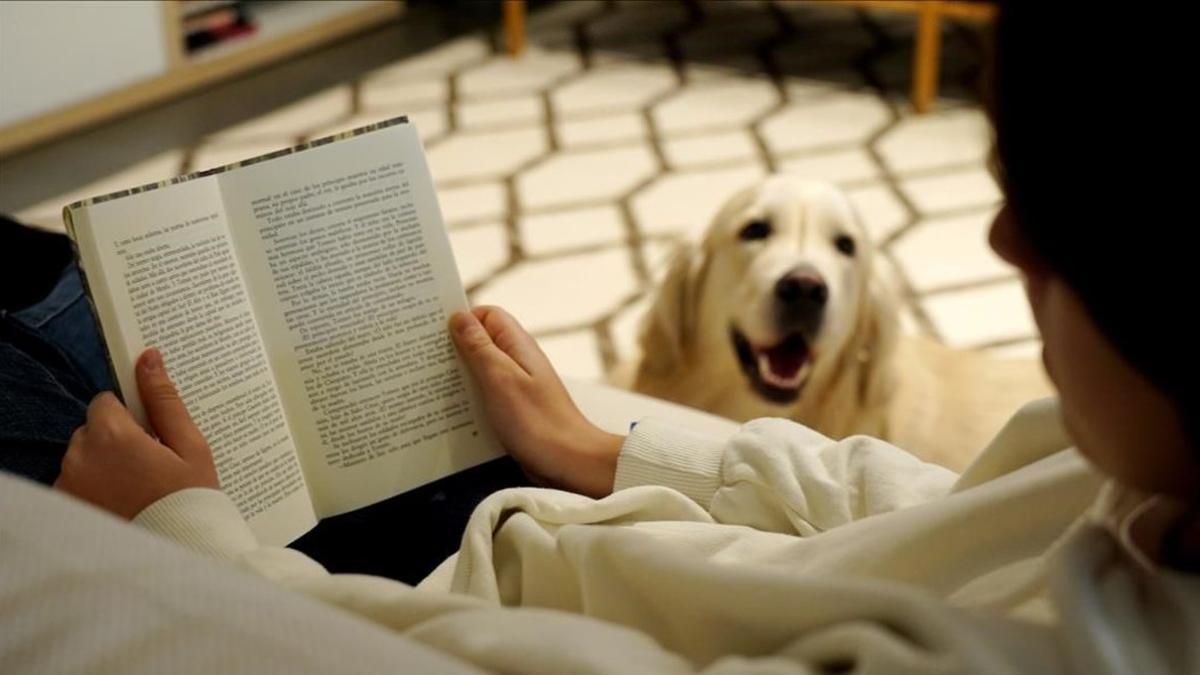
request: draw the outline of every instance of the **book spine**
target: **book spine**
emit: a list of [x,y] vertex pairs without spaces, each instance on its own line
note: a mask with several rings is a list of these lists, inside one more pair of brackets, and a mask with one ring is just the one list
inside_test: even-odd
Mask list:
[[183,24],[185,35],[185,47],[188,52],[195,52],[220,43],[250,35],[257,31],[257,26],[247,13],[243,4],[239,2],[203,13],[199,13],[186,18]]
[[238,11],[231,7],[225,7],[209,13],[187,18],[183,22],[183,31],[188,34],[199,31],[216,29],[239,22],[240,15]]
[[115,394],[125,404],[126,399],[122,391],[110,348],[100,317],[94,296],[78,245],[74,221],[74,217],[71,205],[63,208],[63,219],[70,243],[72,253],[80,278],[91,316],[104,353]]

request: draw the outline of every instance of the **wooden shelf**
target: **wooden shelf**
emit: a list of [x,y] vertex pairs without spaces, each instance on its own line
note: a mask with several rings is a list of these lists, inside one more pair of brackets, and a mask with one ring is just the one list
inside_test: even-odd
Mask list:
[[233,57],[241,52],[258,48],[261,44],[314,29],[322,29],[329,22],[370,9],[381,4],[376,0],[343,0],[337,3],[299,2],[263,2],[250,4],[251,16],[256,26],[256,32],[234,40],[205,47],[192,54],[185,55],[183,60],[193,63],[201,63]]
[[403,3],[393,0],[341,0],[337,2],[263,2],[250,5],[258,28],[254,34],[190,54],[185,53],[182,26],[184,5],[177,0],[162,0],[163,38],[167,52],[167,69],[163,74],[58,110],[0,128],[0,158],[61,135],[84,128],[220,80],[338,39],[397,18],[403,13]]

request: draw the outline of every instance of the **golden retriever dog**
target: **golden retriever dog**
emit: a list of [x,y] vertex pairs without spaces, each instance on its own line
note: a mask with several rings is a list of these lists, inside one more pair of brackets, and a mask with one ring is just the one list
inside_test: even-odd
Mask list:
[[791,418],[836,439],[859,433],[881,437],[923,459],[961,471],[1022,403],[1051,394],[1043,370],[1037,361],[998,358],[981,352],[951,349],[928,339],[900,334],[893,288],[846,196],[833,185],[776,175],[737,193],[721,208],[700,244],[686,247],[673,262],[644,321],[640,335],[640,360],[623,377],[634,390],[738,420],[769,416]]

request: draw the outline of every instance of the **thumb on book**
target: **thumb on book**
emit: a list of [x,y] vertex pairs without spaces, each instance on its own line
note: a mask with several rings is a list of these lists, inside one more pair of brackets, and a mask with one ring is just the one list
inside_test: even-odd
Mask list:
[[487,331],[475,315],[468,311],[461,311],[451,315],[450,324],[453,339],[469,368],[478,376],[483,375],[485,370],[503,363],[505,356],[495,344]]
[[507,312],[496,306],[481,306],[470,311],[457,313],[451,319],[451,325],[457,345],[473,371],[478,375],[484,367],[496,367],[507,370],[514,370],[532,378],[544,378],[557,381],[557,374],[533,337]]
[[161,354],[156,348],[149,348],[139,357],[136,368],[136,376],[140,396],[152,429],[162,443],[173,450],[186,461],[202,453],[205,457],[209,452],[205,439],[193,421],[165,367]]

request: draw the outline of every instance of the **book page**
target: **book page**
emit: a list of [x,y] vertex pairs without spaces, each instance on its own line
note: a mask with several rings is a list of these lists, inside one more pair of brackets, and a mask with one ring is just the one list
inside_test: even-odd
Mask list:
[[450,313],[467,307],[416,131],[410,124],[401,123],[275,158],[222,175],[222,191],[239,253],[319,517],[359,508],[497,456],[499,449],[482,420],[472,383],[460,363],[446,327]]
[[72,209],[72,228],[121,392],[135,418],[147,425],[134,374],[135,360],[148,345],[157,347],[192,417],[211,446],[223,490],[232,498],[262,543],[286,544],[316,524],[297,456],[233,249],[216,179],[199,178]]

